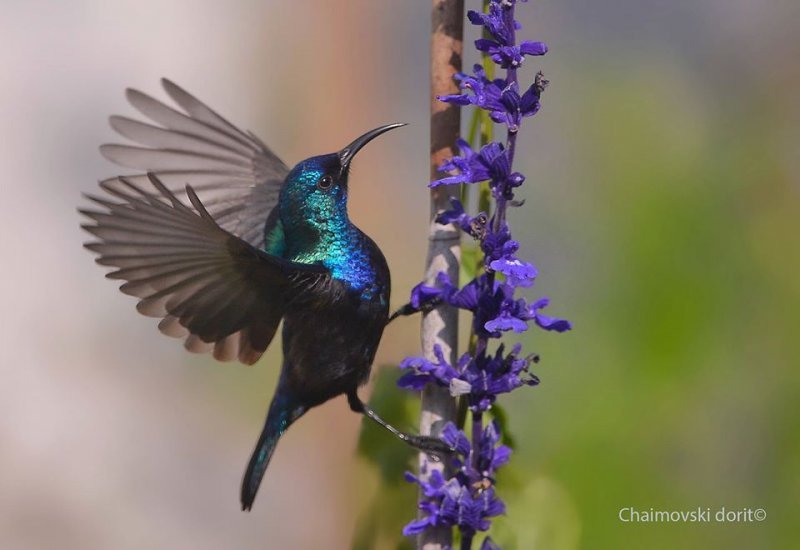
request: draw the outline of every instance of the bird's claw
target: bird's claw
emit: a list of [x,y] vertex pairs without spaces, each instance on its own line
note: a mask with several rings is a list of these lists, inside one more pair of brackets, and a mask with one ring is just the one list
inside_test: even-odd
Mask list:
[[388,322],[390,322],[401,316],[410,316],[419,313],[428,314],[444,302],[441,297],[435,297],[419,305],[419,307],[415,307],[410,303],[406,304],[392,313],[389,317]]
[[419,311],[425,314],[430,312],[437,308],[437,307],[443,303],[443,299],[440,297],[435,297],[421,304],[419,308]]
[[407,440],[409,444],[422,451],[432,455],[436,458],[442,457],[446,458],[455,453],[455,449],[440,439],[428,436],[421,436],[411,435]]

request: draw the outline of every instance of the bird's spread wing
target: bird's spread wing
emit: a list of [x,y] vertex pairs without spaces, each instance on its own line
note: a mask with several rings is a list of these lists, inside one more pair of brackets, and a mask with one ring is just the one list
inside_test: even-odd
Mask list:
[[[108,144],[101,146],[101,153],[109,160],[123,166],[153,173],[180,199],[188,205],[184,185],[190,184],[218,225],[259,249],[264,247],[265,222],[277,203],[281,186],[289,171],[288,167],[255,136],[241,131],[197,99],[167,79],[163,79],[162,84],[166,92],[181,110],[175,109],[137,90],[127,89],[127,100],[150,121],[143,122],[120,116],[110,117],[111,126],[121,135],[141,145]],[[153,190],[148,177],[143,174],[127,176],[127,180],[144,189]],[[124,192],[124,184],[114,177],[102,183],[108,188]]]
[[186,349],[197,352],[213,351],[215,358],[222,360],[238,359],[245,364],[253,364],[267,348],[287,307],[302,291],[329,279],[328,271],[322,266],[295,263],[266,253],[220,227],[191,186],[186,186],[184,192],[191,206],[186,205],[153,174],[148,174],[149,188],[144,188],[128,178],[120,177],[113,186],[105,182],[100,184],[115,200],[88,196],[100,209],[80,211],[93,221],[82,226],[99,240],[84,245],[99,255],[97,263],[118,268],[106,277],[127,281],[121,287],[122,292],[141,298],[136,308],[145,315],[162,318],[159,328],[167,335],[186,338]]

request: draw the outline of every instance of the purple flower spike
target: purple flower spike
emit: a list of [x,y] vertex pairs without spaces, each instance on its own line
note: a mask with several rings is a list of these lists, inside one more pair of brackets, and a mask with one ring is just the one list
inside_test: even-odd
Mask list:
[[[421,486],[420,517],[406,524],[403,533],[414,536],[432,527],[459,527],[462,548],[471,548],[476,532],[488,530],[494,517],[505,512],[505,505],[495,492],[495,473],[511,459],[511,449],[500,443],[500,425],[485,420],[499,396],[525,386],[535,386],[540,382],[530,367],[539,360],[536,354],[523,355],[520,343],[508,350],[503,344],[493,345],[491,340],[526,331],[531,324],[550,331],[563,332],[572,328],[568,321],[542,314],[549,301],[544,297],[531,303],[516,295],[517,289],[532,286],[538,275],[537,267],[519,257],[520,243],[514,239],[506,219],[507,209],[525,202],[514,200],[514,193],[525,181],[525,175],[513,170],[517,136],[523,122],[541,109],[541,96],[548,83],[539,72],[530,86],[520,86],[517,69],[527,57],[547,54],[548,47],[543,41],[517,41],[516,34],[521,27],[514,17],[517,0],[490,0],[486,13],[468,11],[468,21],[483,28],[483,36],[475,42],[475,48],[506,72],[499,78],[490,79],[482,65],[476,64],[471,72],[454,75],[460,92],[439,97],[439,101],[461,106],[473,106],[486,112],[491,121],[506,128],[506,139],[472,146],[463,139],[457,140],[458,153],[439,167],[445,174],[429,186],[487,183],[493,200],[485,212],[474,214],[461,202],[453,199],[451,208],[437,215],[438,224],[454,224],[477,241],[483,256],[478,274],[461,289],[442,272],[433,286],[419,284],[411,292],[411,307],[416,308],[431,301],[470,312],[474,345],[453,364],[445,358],[441,348],[434,348],[434,358],[405,358],[399,366],[405,370],[397,385],[418,391],[432,384],[445,388],[469,408],[471,425],[467,433],[451,422],[444,427],[440,438],[456,451],[448,458],[451,476],[446,478],[436,470],[426,481],[407,473],[406,479]],[[488,535],[482,540],[481,550],[500,550]]]

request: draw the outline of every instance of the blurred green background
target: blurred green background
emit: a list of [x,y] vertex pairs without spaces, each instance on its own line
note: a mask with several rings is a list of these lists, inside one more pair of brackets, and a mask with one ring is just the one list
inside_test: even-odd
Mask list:
[[[0,548],[393,548],[401,541],[395,529],[413,516],[414,487],[384,478],[411,456],[367,427],[357,454],[360,421],[339,398],[314,411],[292,428],[277,450],[252,514],[239,512],[238,485],[277,377],[275,349],[253,369],[186,354],[176,342],[158,335],[154,321],[135,315],[132,300],[119,294],[84,250],[75,207],[99,179],[117,172],[96,153],[96,145],[114,139],[104,120],[109,113],[132,114],[121,93],[127,85],[158,94],[158,77],[170,76],[238,125],[254,131],[288,162],[340,147],[367,128],[401,119],[412,125],[374,144],[355,162],[350,215],[381,245],[393,270],[394,304],[399,306],[423,270],[427,214],[428,2],[239,1],[9,2],[0,5],[2,174],[3,317],[0,403]],[[533,331],[521,340],[541,355],[540,386],[503,399],[517,443],[512,465],[499,481],[509,513],[497,522],[497,537],[509,548],[794,548],[800,532],[796,506],[800,499],[800,146],[800,4],[793,0],[618,1],[532,0],[520,9],[524,36],[549,42],[551,52],[525,65],[526,78],[541,68],[551,81],[541,113],[527,123],[519,141],[518,168],[528,175],[525,208],[514,211],[515,233],[541,274],[531,295],[550,295],[552,313],[574,321],[574,331],[561,335]],[[722,507],[766,509],[765,522],[735,524],[624,524],[617,519],[620,508],[679,510]],[[418,350],[417,319],[393,324],[383,341],[377,364],[390,365]],[[414,404],[398,403],[389,378],[377,375],[375,406],[411,423]]]

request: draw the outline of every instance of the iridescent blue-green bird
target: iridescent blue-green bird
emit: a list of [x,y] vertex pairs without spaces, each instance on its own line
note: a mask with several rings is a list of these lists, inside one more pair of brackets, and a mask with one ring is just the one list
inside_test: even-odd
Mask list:
[[103,144],[100,151],[111,161],[142,172],[99,182],[106,196],[87,196],[98,208],[80,210],[91,222],[82,226],[98,239],[84,246],[98,254],[97,263],[115,268],[107,277],[126,281],[120,291],[139,298],[138,312],[161,319],[159,329],[168,335],[185,339],[185,347],[192,352],[211,352],[218,360],[254,364],[269,346],[282,319],[283,361],[279,381],[260,437],[246,471],[241,490],[242,508],[249,510],[279,438],[291,424],[311,408],[344,393],[353,411],[361,412],[416,448],[441,453],[450,451],[440,440],[406,434],[385,423],[359,399],[356,389],[367,381],[380,338],[389,319],[390,273],[379,247],[350,221],[347,210],[349,168],[355,154],[372,139],[404,124],[391,124],[368,131],[338,152],[308,158],[290,169],[255,136],[238,129],[183,89],[165,79],[162,85],[179,110],[135,90],[126,91],[130,103],[152,122],[114,116],[109,119],[114,130],[140,145]]

